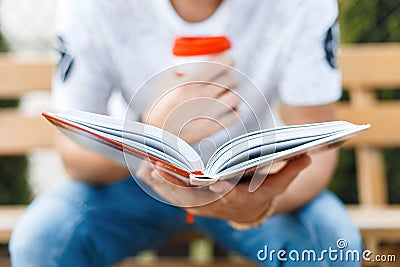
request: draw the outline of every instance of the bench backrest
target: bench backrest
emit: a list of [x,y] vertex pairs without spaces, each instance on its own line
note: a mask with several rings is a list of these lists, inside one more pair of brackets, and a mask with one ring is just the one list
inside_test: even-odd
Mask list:
[[[343,71],[343,85],[349,94],[350,102],[339,104],[338,118],[356,123],[372,123],[372,128],[344,145],[355,147],[357,162],[357,173],[359,201],[363,204],[382,204],[387,203],[387,189],[384,165],[381,148],[400,146],[400,101],[378,101],[376,94],[376,90],[385,90],[389,88],[400,88],[400,44],[380,44],[378,45],[365,45],[343,46],[340,58],[340,64]],[[54,129],[43,119],[38,116],[29,116],[22,114],[16,108],[7,110],[0,110],[0,155],[8,155],[25,154],[35,147],[46,146],[51,146],[53,142]],[[50,91],[51,85],[51,77],[54,68],[52,60],[36,61],[19,60],[3,54],[0,58],[0,99],[13,98],[18,98],[31,91],[38,90]]]
[[[38,116],[32,116],[25,114],[16,108],[0,109],[0,155],[20,155],[25,154],[35,147],[49,146],[53,145],[53,137],[54,131],[51,126]],[[54,66],[52,60],[29,60],[19,59],[6,55],[0,55],[0,99],[19,99],[31,91],[44,90],[50,92],[51,84],[51,78]]]
[[338,118],[357,123],[369,123],[373,126],[368,130],[350,141],[344,145],[354,147],[356,155],[357,183],[359,202],[366,205],[379,205],[388,203],[386,175],[382,149],[392,147],[400,147],[400,100],[378,100],[378,91],[393,89],[400,89],[400,44],[368,44],[370,45],[343,46],[340,61],[343,74],[343,86],[349,95],[349,102],[340,104],[338,111]]

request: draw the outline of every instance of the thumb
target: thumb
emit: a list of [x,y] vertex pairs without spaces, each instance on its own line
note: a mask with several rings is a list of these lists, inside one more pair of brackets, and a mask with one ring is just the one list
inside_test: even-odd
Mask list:
[[297,176],[304,169],[311,164],[311,157],[305,155],[295,159],[288,161],[284,167],[278,172],[272,175],[268,176],[264,183],[266,185],[262,187],[273,193],[277,195],[283,192],[287,187]]
[[226,181],[219,181],[215,183],[214,183],[209,186],[210,191],[221,194],[221,193],[225,193],[229,191],[233,188],[233,185],[230,183]]

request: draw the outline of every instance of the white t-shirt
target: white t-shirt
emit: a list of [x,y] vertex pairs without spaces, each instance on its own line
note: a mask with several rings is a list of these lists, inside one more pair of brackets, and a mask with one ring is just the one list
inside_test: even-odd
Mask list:
[[[106,114],[110,96],[118,91],[126,104],[145,81],[155,74],[173,64],[172,47],[175,36],[184,36],[227,35],[231,41],[232,47],[229,52],[235,61],[235,67],[252,79],[272,106],[278,100],[290,105],[319,105],[335,101],[341,96],[340,71],[334,67],[335,44],[334,27],[338,12],[337,0],[283,0],[279,1],[265,0],[224,0],[210,18],[198,23],[190,23],[185,21],[177,14],[169,0],[61,0],[59,6],[58,29],[61,39],[59,47],[62,56],[53,84],[53,102],[55,110],[77,109]],[[252,121],[249,116],[243,115],[247,130],[274,126],[270,116],[264,116],[268,108],[254,96],[251,103],[260,121]],[[142,101],[137,101],[131,112],[138,115],[150,104],[152,97],[143,97]],[[228,137],[222,133],[217,133],[212,138],[217,146],[224,142]],[[233,136],[243,132],[233,130]]]

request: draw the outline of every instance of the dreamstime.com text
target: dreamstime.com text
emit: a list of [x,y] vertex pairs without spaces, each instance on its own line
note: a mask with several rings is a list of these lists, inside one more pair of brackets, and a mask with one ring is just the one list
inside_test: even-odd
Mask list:
[[271,249],[266,245],[257,252],[257,259],[262,262],[269,261],[279,261],[284,262],[288,261],[295,262],[319,262],[328,261],[335,262],[339,261],[346,262],[396,262],[396,255],[376,255],[370,250],[365,250],[361,251],[353,249],[348,249],[348,243],[346,239],[341,238],[337,240],[335,248],[329,247],[320,251],[316,251],[312,249],[296,250],[292,250],[288,251],[283,249],[279,250]]

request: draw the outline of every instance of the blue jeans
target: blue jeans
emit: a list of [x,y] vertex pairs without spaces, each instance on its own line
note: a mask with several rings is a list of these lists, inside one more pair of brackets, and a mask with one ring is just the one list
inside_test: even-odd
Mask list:
[[[150,197],[131,178],[121,182],[106,186],[91,186],[80,182],[70,181],[54,192],[38,197],[30,206],[14,230],[10,244],[11,259],[14,267],[81,266],[108,266],[119,261],[125,257],[134,255],[142,250],[153,248],[179,232],[193,228],[198,229],[213,237],[219,244],[230,250],[235,251],[259,264],[271,267],[278,266],[359,266],[360,262],[331,260],[327,253],[323,259],[321,251],[330,248],[338,250],[337,240],[344,238],[348,245],[343,249],[361,251],[361,242],[359,232],[351,221],[342,203],[330,192],[324,191],[305,207],[296,212],[274,216],[264,222],[262,226],[244,231],[233,230],[224,220],[200,217],[196,217],[194,225],[186,224],[186,214],[182,209],[164,204]],[[303,250],[312,250],[316,252],[316,259],[309,254],[301,255]],[[286,257],[282,253],[278,259],[278,250],[286,250]],[[299,251],[298,255],[292,251]],[[277,251],[271,255],[272,250]]]

